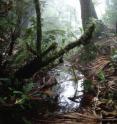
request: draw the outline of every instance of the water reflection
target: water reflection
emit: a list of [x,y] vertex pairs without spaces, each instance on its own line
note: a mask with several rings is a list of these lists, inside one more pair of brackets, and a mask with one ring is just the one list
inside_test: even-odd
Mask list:
[[79,107],[80,103],[80,101],[81,97],[80,97],[77,99],[74,100],[72,99],[82,95],[83,93],[82,94],[83,89],[82,85],[83,79],[83,75],[79,72],[76,70],[75,71],[75,75],[76,75],[78,79],[76,83],[76,81],[74,81],[74,76],[72,68],[70,64],[71,63],[65,62],[66,63],[59,66],[52,70],[52,72],[55,76],[58,82],[58,84],[56,88],[55,86],[55,91],[59,96],[59,100],[58,98],[59,105],[61,109],[60,108],[60,112],[70,111],[78,107]]

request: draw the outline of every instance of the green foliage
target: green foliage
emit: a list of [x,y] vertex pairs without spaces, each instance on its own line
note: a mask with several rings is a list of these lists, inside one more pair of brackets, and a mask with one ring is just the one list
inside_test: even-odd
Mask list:
[[111,58],[113,62],[117,62],[117,50],[113,48],[112,51],[111,55],[112,53]]
[[89,25],[93,23],[95,25],[95,29],[94,34],[93,32],[94,37],[97,37],[103,34],[100,33],[104,32],[105,28],[105,26],[102,21],[103,20],[99,20],[94,18],[90,18],[88,22],[87,29],[89,26]]
[[95,59],[97,54],[97,48],[94,44],[90,43],[91,44],[88,44],[84,46],[84,50],[82,52],[80,56],[81,62],[86,63],[91,61]]
[[[1,92],[0,99],[0,106],[1,104],[3,105],[12,103],[12,105],[18,104],[21,105],[25,105],[26,102],[30,100],[30,98],[28,94],[33,88],[34,87],[34,83],[30,80],[24,85],[22,86],[24,87],[21,86],[22,84],[20,81],[16,80],[15,79],[14,83],[12,83],[13,81],[11,77],[7,78],[0,78],[1,85],[0,88],[1,89],[0,94]],[[19,88],[20,86],[20,90]]]
[[31,36],[29,37],[26,39],[27,38],[23,39],[19,39],[18,42],[18,44],[17,44],[19,47],[17,52],[16,50],[16,52],[13,56],[13,60],[12,58],[13,64],[18,65],[19,65],[19,66],[23,64],[27,61],[29,61],[30,58],[33,58],[31,57],[35,55],[33,54],[32,50],[35,51],[36,51],[36,49],[34,41],[33,36],[29,35]]
[[99,80],[103,82],[104,80],[105,82],[105,75],[103,71],[101,69],[97,76]]
[[65,41],[66,40],[65,37],[66,39],[65,35],[65,31],[63,30],[55,29],[57,30],[53,30],[45,31],[43,33],[43,40],[44,44],[53,43],[51,42],[56,42],[60,44],[60,43]]
[[83,87],[85,92],[87,92],[91,90],[92,88],[92,81],[90,80],[84,80],[83,83]]
[[26,94],[23,94],[19,97],[21,98],[17,98],[15,104],[24,105],[26,102],[27,100],[28,102],[29,98]]
[[[3,68],[3,72],[0,70],[0,74],[2,74],[3,73],[3,75],[0,75],[0,107],[7,106],[11,105],[11,106],[15,107],[16,106],[24,108],[26,104],[26,108],[27,107],[27,103],[30,103],[32,97],[29,93],[31,92],[34,87],[34,82],[31,80],[20,80],[15,78],[14,76],[14,72],[22,65],[28,62],[28,61],[39,54],[36,51],[35,41],[36,39],[36,19],[37,18],[33,17],[27,22],[27,20],[31,16],[27,17],[28,13],[28,9],[30,8],[30,1],[24,0],[20,0],[22,1],[15,1],[13,10],[7,16],[0,19],[0,41],[2,36],[6,37],[4,38],[5,42],[1,45],[0,46],[0,51],[3,57],[3,61],[0,60],[0,69],[1,69],[1,65],[5,62],[5,67]],[[54,42],[59,43],[59,46],[63,47],[63,46],[67,40],[71,41],[71,39],[76,36],[71,31],[67,32],[67,27],[72,28],[67,24],[69,23],[65,23],[64,26],[60,26],[58,22],[61,22],[59,21],[53,21],[47,28],[46,25],[47,23],[48,25],[48,19],[45,25],[42,19],[42,23],[43,30],[42,49],[42,53],[47,50],[48,46]],[[45,99],[47,97],[45,97],[47,93],[43,93],[42,90],[40,94],[40,92],[34,94],[35,96],[39,98],[41,97]],[[10,47],[12,41],[14,42],[13,46],[12,50],[13,50],[11,55],[8,55],[8,51]],[[53,54],[54,52],[52,51],[46,54],[49,56]],[[24,119],[25,123],[30,124],[28,123],[31,123]],[[52,24],[55,24],[57,28],[53,29],[54,25]],[[25,24],[25,20],[26,22],[27,24]],[[42,59],[46,59],[46,57]],[[45,26],[46,30],[44,27]],[[48,29],[49,26],[49,31]]]
[[30,82],[23,86],[23,91],[24,93],[28,93],[30,91],[34,88],[34,84],[31,80]]
[[13,96],[17,97],[16,98],[16,100],[15,104],[19,104],[22,105],[26,103],[26,102],[30,100],[30,96],[28,94],[33,88],[34,87],[34,83],[31,81],[29,82],[23,86],[23,88],[19,91],[20,90],[16,91],[18,90],[13,90]]
[[111,58],[112,64],[111,62],[112,69],[114,66],[114,69],[117,69],[117,50],[116,49],[112,49],[112,53]]

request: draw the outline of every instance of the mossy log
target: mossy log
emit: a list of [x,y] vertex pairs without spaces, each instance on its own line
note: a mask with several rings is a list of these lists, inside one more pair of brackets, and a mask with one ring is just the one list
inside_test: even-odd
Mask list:
[[16,74],[14,74],[16,78],[20,79],[24,79],[29,78],[35,73],[39,70],[48,65],[52,62],[54,61],[61,56],[68,52],[72,49],[76,47],[81,45],[85,45],[89,43],[90,43],[90,41],[92,37],[93,32],[95,28],[95,26],[96,25],[92,24],[79,39],[71,43],[70,43],[64,47],[65,48],[59,50],[55,55],[49,57],[45,60],[41,59],[43,60],[41,62],[38,57],[36,57],[32,60],[23,66],[18,69],[15,73]]
[[46,56],[49,52],[55,50],[57,47],[57,43],[53,42],[55,43],[53,43],[42,53],[42,57]]

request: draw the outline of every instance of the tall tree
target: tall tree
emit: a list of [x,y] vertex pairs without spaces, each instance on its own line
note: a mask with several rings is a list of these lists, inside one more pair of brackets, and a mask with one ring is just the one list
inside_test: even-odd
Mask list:
[[90,18],[94,18],[98,19],[94,6],[92,0],[80,0],[81,10],[81,14],[83,29],[85,30],[87,26],[87,22],[88,23]]
[[37,20],[36,19],[37,23],[37,38],[36,42],[37,52],[41,60],[41,45],[42,37],[42,33],[41,20],[41,14],[40,1],[38,0],[34,0],[35,8],[36,12],[36,16]]

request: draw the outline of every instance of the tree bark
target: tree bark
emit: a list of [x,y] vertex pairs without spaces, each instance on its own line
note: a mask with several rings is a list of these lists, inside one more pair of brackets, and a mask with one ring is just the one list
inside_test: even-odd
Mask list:
[[98,19],[94,6],[92,0],[80,0],[81,10],[81,14],[83,29],[85,30],[89,21],[90,18],[94,18]]
[[35,8],[36,12],[37,24],[37,38],[36,42],[37,52],[39,56],[40,60],[41,58],[41,48],[42,34],[41,21],[41,11],[40,4],[39,0],[34,0]]
[[44,60],[40,61],[38,57],[36,57],[28,63],[20,68],[14,73],[16,74],[14,74],[17,79],[23,79],[32,77],[34,73],[35,73],[39,70],[48,65],[52,62],[56,60],[58,58],[63,55],[67,52],[74,48],[74,47],[87,44],[90,43],[90,40],[92,37],[93,32],[95,28],[95,26],[96,25],[92,24],[85,33],[81,36],[79,40],[73,42],[64,47],[65,48],[60,50],[54,55],[49,57]]

